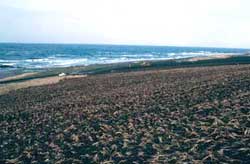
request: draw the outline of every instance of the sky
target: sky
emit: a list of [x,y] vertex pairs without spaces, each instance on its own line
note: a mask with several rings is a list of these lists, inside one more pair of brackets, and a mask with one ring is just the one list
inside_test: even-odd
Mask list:
[[0,0],[0,42],[35,43],[70,43],[107,44],[152,45],[187,46],[218,47],[250,48],[250,0]]

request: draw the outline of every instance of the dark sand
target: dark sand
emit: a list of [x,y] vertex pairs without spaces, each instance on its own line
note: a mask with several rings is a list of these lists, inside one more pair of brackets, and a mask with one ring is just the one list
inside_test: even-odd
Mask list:
[[95,75],[82,78],[64,80],[54,84],[32,87],[10,92],[0,97],[0,162],[18,163],[20,161],[27,163],[33,162],[38,163],[120,163],[144,162],[167,163],[183,162],[202,163],[220,162],[231,163],[250,163],[250,65],[221,66],[144,71]]

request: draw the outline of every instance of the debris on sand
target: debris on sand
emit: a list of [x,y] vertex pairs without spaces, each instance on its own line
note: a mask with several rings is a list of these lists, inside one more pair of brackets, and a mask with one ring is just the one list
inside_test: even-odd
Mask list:
[[65,73],[61,73],[57,76],[62,77],[66,76],[66,74]]

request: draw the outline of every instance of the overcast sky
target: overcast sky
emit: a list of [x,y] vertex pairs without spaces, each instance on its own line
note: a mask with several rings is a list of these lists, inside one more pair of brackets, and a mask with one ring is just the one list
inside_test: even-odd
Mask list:
[[0,42],[32,42],[55,43],[95,43],[118,44],[136,44],[159,45],[194,46],[235,47],[239,47],[250,48],[250,0],[0,0]]

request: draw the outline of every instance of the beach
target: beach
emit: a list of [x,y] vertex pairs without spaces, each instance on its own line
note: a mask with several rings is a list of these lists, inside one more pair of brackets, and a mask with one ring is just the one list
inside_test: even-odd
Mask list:
[[160,0],[123,0],[119,1],[115,0],[102,1],[96,0],[0,0],[0,160],[0,164],[166,164],[250,164],[250,22],[249,1],[245,0],[220,1],[212,0],[199,1],[195,0],[184,1]]
[[89,75],[105,74],[110,73],[128,72],[135,71],[157,70],[164,69],[182,68],[197,67],[212,66],[229,65],[250,64],[250,55],[246,53],[247,54],[235,55],[223,54],[219,55],[186,58],[182,59],[156,60],[129,62],[120,63],[104,64],[98,64],[87,66],[81,66],[61,67],[46,69],[41,69],[34,72],[24,73],[19,72],[17,75],[10,75],[4,78],[0,78],[0,94],[8,93],[9,91],[18,89],[25,88],[32,86],[37,86],[49,84],[57,83],[62,80],[72,78],[85,77]]
[[[61,79],[53,83],[49,83],[38,86],[30,86],[19,89],[10,90],[0,95],[0,128],[0,146],[1,162],[12,163],[17,163],[21,161],[25,163],[116,163],[130,163],[134,162],[141,163],[217,163],[221,162],[228,163],[250,163],[250,117],[250,66],[248,58],[238,58],[228,58],[209,60],[192,60],[178,65],[179,61],[175,63],[171,62],[149,62],[133,64],[105,67],[100,66],[94,71],[77,69],[84,77],[69,78]],[[37,80],[43,76],[34,79],[33,74],[29,74],[27,78],[8,79],[4,85]],[[54,71],[55,75],[59,73]]]

